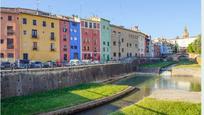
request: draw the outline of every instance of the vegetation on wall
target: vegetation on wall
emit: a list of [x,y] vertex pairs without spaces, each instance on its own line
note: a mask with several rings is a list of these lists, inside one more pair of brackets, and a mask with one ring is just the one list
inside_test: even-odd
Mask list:
[[188,45],[187,50],[188,53],[192,53],[201,54],[201,35],[198,35],[197,39],[195,41]]

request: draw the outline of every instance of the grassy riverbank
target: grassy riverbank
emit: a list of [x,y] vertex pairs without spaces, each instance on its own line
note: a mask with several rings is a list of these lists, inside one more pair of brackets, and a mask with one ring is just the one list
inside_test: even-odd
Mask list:
[[61,108],[73,106],[79,104],[90,101],[105,97],[110,96],[119,92],[127,88],[129,86],[121,85],[108,85],[92,83],[88,83],[90,84],[84,84],[72,87],[56,90],[40,93],[38,93],[28,96],[14,97],[2,100],[1,101],[1,114],[4,115],[12,115],[16,114],[17,115],[25,115],[32,114],[54,110]]
[[159,115],[157,114],[166,115],[200,115],[201,113],[201,104],[198,104],[186,102],[181,102],[171,101],[159,100],[152,98],[144,98],[143,100],[136,104],[126,107],[119,111],[113,113],[110,115]]
[[201,66],[194,61],[186,60],[188,59],[182,59],[184,60],[180,60],[175,67],[176,68],[200,68]]
[[143,64],[139,66],[142,67],[153,68],[158,67],[165,67],[175,63],[177,62],[171,61],[159,61],[159,62],[147,64]]

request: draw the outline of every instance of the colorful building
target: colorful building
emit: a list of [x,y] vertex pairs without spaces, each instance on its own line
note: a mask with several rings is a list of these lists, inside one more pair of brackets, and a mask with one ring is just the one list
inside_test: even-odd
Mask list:
[[111,40],[111,32],[110,21],[103,18],[98,17],[94,16],[90,18],[92,20],[101,22],[100,23],[100,28],[101,26],[100,31],[100,50],[101,58],[101,62],[105,62],[109,61],[111,56],[110,57],[111,53],[111,45],[110,47]]
[[85,60],[96,60],[100,61],[100,22],[98,21],[96,21],[84,19],[82,21],[81,19],[81,24],[82,40],[82,59]]
[[70,40],[70,60],[73,59],[77,59],[81,60],[81,35],[80,24],[80,20],[77,16],[73,16],[73,17],[69,19],[69,24]]
[[64,17],[58,17],[60,18],[59,25],[60,31],[59,29],[60,33],[60,46],[59,44],[60,48],[60,62],[69,62],[70,58],[70,41],[69,37],[70,38],[69,23],[68,18]]
[[53,16],[48,13],[38,11],[34,10],[25,10],[27,11],[23,11],[19,14],[20,30],[20,59],[25,59],[43,61],[60,61],[60,49],[59,44],[60,46],[59,40],[60,42],[59,23],[59,19],[54,16]]
[[20,52],[19,54],[20,46],[20,37],[19,32],[20,34],[19,27],[19,17],[17,9],[13,8],[1,8],[1,12],[0,10],[1,16],[1,30],[0,37],[1,35],[0,42],[1,40],[0,49],[0,56],[1,61],[10,61],[12,62],[19,58]]

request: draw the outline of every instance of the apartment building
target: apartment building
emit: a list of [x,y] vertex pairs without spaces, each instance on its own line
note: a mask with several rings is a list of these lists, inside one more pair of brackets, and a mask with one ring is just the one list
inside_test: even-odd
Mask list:
[[145,40],[146,34],[143,33],[138,31],[138,30],[133,28],[131,29],[127,29],[122,26],[111,25],[111,33],[112,31],[111,38],[111,59],[116,60],[125,59],[123,58],[130,57],[139,57],[144,56],[145,52]]
[[99,21],[95,21],[88,19],[82,19],[81,22],[82,43],[82,59],[84,60],[88,59],[101,61],[100,60],[101,57],[100,52],[100,23]]
[[20,57],[20,37],[19,32],[20,34],[19,25],[19,17],[17,9],[13,8],[12,9],[8,8],[1,8],[1,12],[0,10],[1,16],[1,30],[0,37],[1,35],[0,42],[1,40],[0,47],[0,51],[1,61],[9,61],[13,62],[14,61]]

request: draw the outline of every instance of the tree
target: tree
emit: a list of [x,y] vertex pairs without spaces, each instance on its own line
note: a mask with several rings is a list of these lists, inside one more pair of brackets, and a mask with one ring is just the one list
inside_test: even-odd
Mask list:
[[201,35],[198,35],[197,39],[195,41],[188,45],[187,50],[188,53],[192,53],[201,54]]

